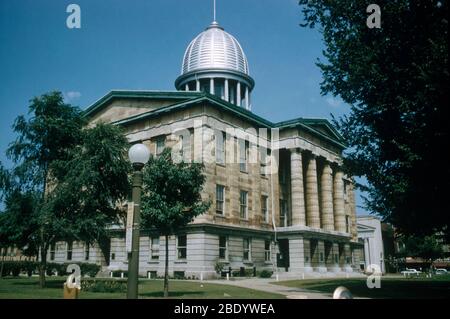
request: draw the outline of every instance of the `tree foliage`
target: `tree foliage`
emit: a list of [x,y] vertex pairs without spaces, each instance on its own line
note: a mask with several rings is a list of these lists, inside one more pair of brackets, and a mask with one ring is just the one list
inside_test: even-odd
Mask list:
[[202,200],[201,193],[206,178],[202,171],[203,169],[203,164],[182,162],[176,163],[172,160],[171,150],[166,148],[158,157],[151,157],[143,172],[143,192],[141,202],[141,226],[149,228],[154,228],[166,237],[165,244],[166,257],[165,262],[164,296],[168,298],[168,244],[169,236],[176,233],[190,222],[196,217],[204,213],[208,210],[210,203]]
[[1,220],[0,231],[6,239],[18,246],[32,243],[40,249],[40,285],[45,286],[46,255],[51,244],[58,240],[80,240],[90,243],[100,240],[106,235],[107,227],[118,221],[120,213],[117,205],[127,197],[129,190],[128,173],[131,167],[125,156],[128,144],[121,130],[117,127],[106,124],[100,124],[91,128],[86,128],[82,112],[77,108],[64,103],[61,92],[54,92],[32,99],[29,109],[29,117],[19,116],[12,127],[18,136],[8,149],[8,154],[16,164],[12,171],[2,173],[4,183],[7,187],[5,194],[5,217]]
[[171,235],[177,232],[180,228],[185,226],[197,216],[207,211],[210,205],[209,202],[202,201],[201,194],[205,180],[205,175],[202,173],[203,165],[199,163],[173,162],[170,149],[165,149],[163,153],[156,157],[152,156],[144,169],[143,178],[142,212],[141,213],[142,223],[144,227],[154,227],[163,235]]
[[399,256],[406,257],[420,257],[426,260],[433,260],[439,258],[443,256],[442,240],[443,239],[436,235],[432,235],[430,236],[419,237],[411,236],[404,236],[401,240],[403,245],[399,252]]
[[119,223],[120,217],[124,217],[120,204],[126,200],[130,192],[128,177],[131,167],[126,155],[128,143],[121,129],[114,125],[100,123],[91,128],[87,128],[82,131],[81,143],[72,149],[69,160],[57,160],[52,166],[52,170],[59,172],[55,181],[56,186],[49,196],[48,200],[49,210],[63,214],[63,226],[57,233],[63,237],[92,243],[107,235],[108,226]]
[[313,27],[318,26],[323,36],[325,61],[319,61],[318,65],[323,74],[322,93],[339,96],[352,107],[349,115],[334,121],[349,146],[344,163],[350,175],[366,176],[368,182],[366,204],[367,208],[395,226],[400,233],[420,235],[432,234],[441,230],[450,235],[450,223],[449,206],[446,196],[450,181],[450,154],[445,151],[449,144],[447,116],[449,75],[448,70],[448,0],[415,1],[411,0],[382,0],[375,2],[381,7],[381,28],[367,28],[366,21],[369,15],[365,10],[372,1],[336,0],[300,0],[305,26]]

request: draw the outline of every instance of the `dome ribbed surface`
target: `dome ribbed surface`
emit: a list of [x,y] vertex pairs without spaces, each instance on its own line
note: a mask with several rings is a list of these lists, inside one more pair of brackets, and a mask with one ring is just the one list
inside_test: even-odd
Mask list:
[[182,74],[197,70],[210,69],[223,69],[237,71],[249,75],[249,69],[247,59],[240,44],[233,36],[226,32],[214,21],[208,28],[193,39],[186,49],[183,60],[182,69]]

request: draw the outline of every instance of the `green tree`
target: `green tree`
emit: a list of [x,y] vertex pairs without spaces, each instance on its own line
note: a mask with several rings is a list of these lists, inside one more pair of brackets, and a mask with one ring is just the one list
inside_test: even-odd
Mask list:
[[333,121],[349,146],[344,162],[349,174],[367,177],[368,187],[361,187],[370,195],[364,200],[367,208],[395,226],[398,232],[420,236],[429,235],[441,230],[450,235],[450,225],[449,203],[446,198],[450,179],[449,152],[442,151],[449,145],[447,108],[448,104],[448,0],[415,1],[411,0],[381,0],[376,2],[381,8],[381,28],[369,29],[365,22],[369,16],[365,9],[372,1],[341,0],[337,1],[321,0],[300,0],[305,26],[313,27],[318,26],[325,44],[324,54],[326,61],[319,60],[318,65],[323,74],[322,93],[340,97],[352,107],[349,115]]
[[[99,124],[91,128],[83,128],[85,123],[80,110],[63,102],[61,93],[55,92],[33,99],[30,108],[30,118],[26,119],[22,116],[17,119],[13,127],[18,134],[17,140],[11,144],[8,153],[16,163],[10,179],[13,182],[7,192],[6,208],[16,216],[20,216],[21,198],[27,194],[32,194],[33,201],[30,219],[17,218],[12,225],[13,234],[9,234],[8,238],[15,237],[22,238],[27,234],[36,241],[40,252],[40,286],[45,287],[46,258],[48,249],[52,243],[58,240],[80,240],[90,243],[102,240],[106,235],[107,227],[117,222],[120,215],[120,203],[126,198],[129,191],[128,173],[131,167],[126,158],[127,142],[122,132],[118,127],[108,124]],[[12,196],[15,192],[19,192],[19,196]],[[11,197],[11,206],[7,203]],[[14,190],[13,184],[19,186]]]
[[[127,158],[127,152],[129,145],[120,127],[101,123],[91,128],[83,129],[81,143],[72,149],[70,160],[56,161],[52,167],[52,172],[57,172],[55,180],[56,186],[49,196],[48,202],[51,210],[63,215],[64,225],[57,233],[67,239],[83,241],[89,243],[97,242],[101,245],[103,240],[108,237],[108,227],[119,223],[121,219],[125,218],[121,204],[126,200],[130,192],[130,184],[127,176],[131,171],[131,166]],[[103,249],[105,259],[109,259],[109,252]]]
[[38,245],[40,252],[40,286],[45,287],[46,254],[50,244],[55,238],[57,229],[55,223],[59,223],[52,211],[48,210],[47,196],[49,192],[48,184],[51,179],[50,170],[51,165],[56,161],[70,158],[70,150],[81,141],[81,129],[84,122],[79,109],[64,103],[61,92],[52,92],[38,97],[33,98],[30,102],[28,119],[24,116],[19,116],[15,121],[13,129],[18,135],[17,139],[10,144],[6,154],[16,163],[12,175],[19,180],[20,189],[29,192],[33,192],[35,197],[40,199],[34,203],[33,212],[33,220],[38,228],[30,230],[38,233]]
[[187,163],[185,162],[175,163],[172,158],[170,149],[166,148],[158,157],[151,157],[143,172],[143,192],[141,201],[142,205],[141,212],[142,227],[155,228],[161,235],[165,236],[165,265],[164,288],[164,296],[168,298],[168,244],[169,236],[175,234],[189,223],[197,216],[206,212],[210,206],[209,202],[202,201],[201,194],[205,180],[205,176],[202,171],[203,169],[203,164],[197,163]]
[[402,248],[399,252],[399,256],[404,257],[420,257],[428,261],[432,261],[443,256],[442,242],[442,238],[436,235],[429,236],[421,237],[407,236],[403,236],[400,241],[404,244]]

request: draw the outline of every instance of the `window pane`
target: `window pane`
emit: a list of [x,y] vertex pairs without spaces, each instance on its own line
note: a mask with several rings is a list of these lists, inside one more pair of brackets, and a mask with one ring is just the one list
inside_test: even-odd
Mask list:
[[178,246],[182,247],[183,246],[185,247],[186,246],[186,242],[187,240],[186,235],[180,235],[182,236],[178,236]]
[[240,194],[240,217],[244,219],[248,218],[247,217],[247,192],[245,191],[241,191]]
[[224,186],[220,185],[216,185],[216,213],[222,215],[224,211]]
[[220,236],[219,239],[219,246],[222,248],[226,248],[226,243],[227,241],[226,236]]
[[217,130],[215,135],[216,145],[216,162],[220,164],[225,164],[225,141],[226,137],[224,133],[222,132],[217,132]]
[[227,257],[226,250],[227,252],[227,240],[226,236],[219,236],[219,258],[222,259],[226,259]]

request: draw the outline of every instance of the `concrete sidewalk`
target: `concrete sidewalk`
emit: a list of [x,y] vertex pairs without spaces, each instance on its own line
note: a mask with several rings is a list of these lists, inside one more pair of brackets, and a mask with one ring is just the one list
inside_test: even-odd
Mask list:
[[277,293],[285,296],[290,299],[332,299],[332,294],[325,293],[299,288],[282,286],[270,283],[275,281],[275,279],[249,278],[248,279],[228,280],[206,280],[203,282],[208,283],[230,285],[262,291],[272,293]]

